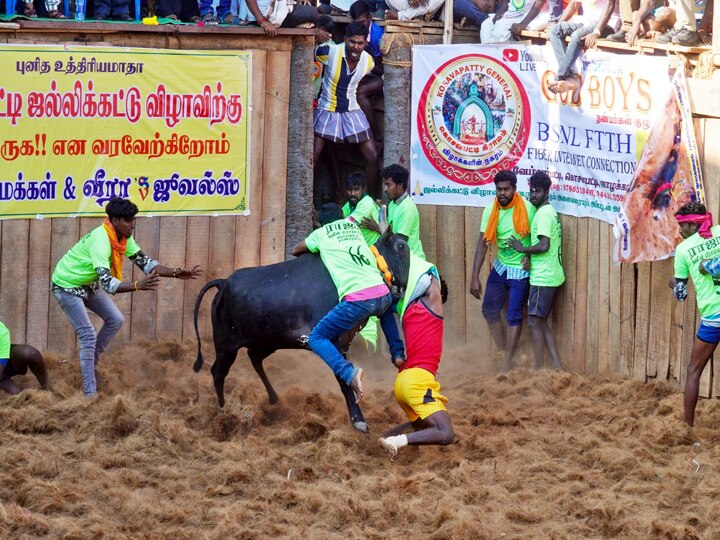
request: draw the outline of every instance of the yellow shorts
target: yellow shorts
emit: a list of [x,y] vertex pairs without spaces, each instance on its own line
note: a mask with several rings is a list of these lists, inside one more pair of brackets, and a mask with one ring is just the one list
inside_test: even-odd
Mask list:
[[421,368],[408,368],[399,373],[395,382],[394,389],[396,400],[405,412],[409,420],[413,422],[419,418],[423,420],[435,412],[446,410],[447,399],[440,392],[440,385],[431,372]]

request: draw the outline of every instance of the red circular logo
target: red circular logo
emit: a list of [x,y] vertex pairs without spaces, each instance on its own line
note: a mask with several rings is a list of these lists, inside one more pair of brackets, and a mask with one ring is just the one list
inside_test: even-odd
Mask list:
[[529,99],[522,85],[514,73],[498,60],[482,54],[468,54],[450,60],[435,71],[421,92],[417,114],[417,124],[420,144],[427,159],[443,176],[452,181],[467,185],[489,184],[500,170],[512,168],[522,156],[528,142],[531,121]]

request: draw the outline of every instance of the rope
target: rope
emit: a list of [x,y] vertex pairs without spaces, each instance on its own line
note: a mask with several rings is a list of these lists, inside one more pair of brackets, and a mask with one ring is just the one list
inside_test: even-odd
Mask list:
[[698,79],[705,79],[707,80],[712,79],[713,72],[717,69],[714,64],[713,59],[715,53],[713,50],[709,50],[698,56],[697,64],[693,72],[693,78]]
[[[393,33],[386,32],[381,42],[380,48],[383,55],[383,64],[399,67],[412,67],[412,61],[400,60],[390,60],[386,58],[391,49],[394,42],[397,37],[402,35],[411,48],[415,43],[413,34],[405,32],[391,32]],[[423,34],[421,32],[420,37],[420,45],[424,44]]]

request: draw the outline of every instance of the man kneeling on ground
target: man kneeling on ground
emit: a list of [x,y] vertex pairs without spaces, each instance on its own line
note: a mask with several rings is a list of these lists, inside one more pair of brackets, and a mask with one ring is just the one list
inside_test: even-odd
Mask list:
[[[407,445],[448,445],[454,441],[453,427],[445,406],[447,400],[440,392],[440,385],[435,378],[442,353],[444,322],[442,312],[443,295],[437,270],[434,265],[411,254],[410,274],[406,297],[398,308],[401,317],[406,346],[407,360],[393,360],[399,371],[394,388],[396,400],[410,420],[387,431],[378,441],[389,454],[393,462],[400,448]],[[411,427],[415,431],[405,434]],[[412,289],[410,283],[416,283]]]

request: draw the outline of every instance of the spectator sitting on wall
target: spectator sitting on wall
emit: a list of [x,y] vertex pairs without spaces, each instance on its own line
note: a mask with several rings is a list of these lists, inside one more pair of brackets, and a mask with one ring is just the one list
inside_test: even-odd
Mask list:
[[453,6],[453,15],[454,21],[459,23],[461,28],[466,24],[470,24],[480,28],[483,22],[488,18],[489,14],[495,12],[495,0],[455,0]]
[[[549,39],[558,62],[556,81],[549,85],[549,89],[554,93],[577,90],[580,85],[580,80],[575,68],[575,64],[583,48],[593,48],[599,38],[608,36],[615,31],[614,27],[620,23],[616,0],[590,0],[571,0],[557,24],[553,25],[548,31]],[[565,40],[569,36],[571,41],[566,45]],[[582,15],[577,15],[582,5]]]
[[365,0],[359,0],[350,5],[350,15],[352,19],[363,23],[367,29],[368,36],[365,50],[371,55],[374,62],[374,69],[360,81],[357,92],[357,100],[370,125],[379,156],[382,154],[383,141],[375,113],[373,103],[374,97],[383,97],[383,71],[382,54],[380,50],[380,43],[384,32],[383,28],[373,22],[369,5]]
[[548,23],[548,17],[546,13],[538,17],[547,0],[535,0],[532,4],[530,0],[501,0],[497,5],[497,11],[493,17],[489,17],[481,24],[480,37],[482,43],[498,43],[519,39],[519,33],[533,23],[533,29],[538,29],[546,27]]
[[[100,21],[107,20],[111,18],[115,20],[127,22],[134,21],[129,12],[129,0],[94,0],[94,15],[96,20]],[[59,7],[59,0],[46,0],[46,5],[51,5],[54,3]],[[54,17],[57,18],[65,18],[64,17]],[[55,7],[55,11],[57,11],[57,7]]]
[[385,18],[391,20],[410,20],[418,18],[422,18],[427,22],[432,20],[436,13],[444,4],[444,0],[388,0],[390,9],[386,10],[385,14]]
[[[315,23],[316,32],[315,39],[315,51],[318,47],[325,46],[334,46],[335,44],[332,40],[332,36],[335,26],[332,17],[328,15],[320,15]],[[317,103],[320,95],[322,83],[322,77],[324,69],[322,64],[316,59],[314,59],[313,80],[313,109],[317,108]]]
[[[649,39],[655,38],[658,43],[692,46],[701,43],[710,44],[709,30],[712,22],[714,6],[713,0],[685,0],[685,3],[679,2],[673,2],[673,8],[666,1],[666,5],[654,10],[655,2],[648,0],[642,0],[638,8],[632,12],[630,29],[623,35],[622,31],[609,37],[612,41],[619,41],[622,37],[629,45],[635,45],[638,39],[645,38]],[[620,0],[622,8],[623,3],[627,4],[630,0]],[[701,16],[696,28],[696,16]]]
[[[378,153],[369,123],[357,100],[357,89],[360,82],[374,67],[373,58],[365,51],[367,32],[366,26],[361,21],[354,21],[347,25],[345,43],[335,46],[324,45],[316,49],[316,58],[324,67],[321,95],[314,113],[314,165],[318,163],[319,157],[327,141],[357,144],[365,160],[365,167],[369,193],[375,198],[379,193],[377,163]],[[336,193],[341,193],[345,190],[339,185]]]
[[[240,25],[255,24],[263,28],[266,35],[274,37],[277,33],[277,28],[313,27],[319,15],[318,9],[310,4],[310,0],[299,0],[295,3],[288,6],[288,11],[282,15],[275,9],[275,2],[271,0],[240,0],[237,21]],[[212,0],[199,0],[204,3]],[[273,17],[274,21],[268,20]],[[284,0],[274,0],[282,2]]]
[[0,321],[0,390],[12,395],[18,394],[21,390],[11,377],[26,375],[28,368],[34,374],[43,389],[49,389],[47,370],[42,356],[38,350],[28,345],[16,344],[11,344],[10,333],[6,326]]

